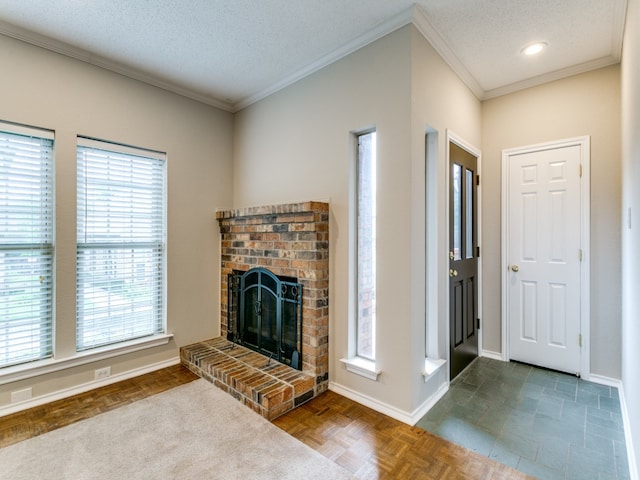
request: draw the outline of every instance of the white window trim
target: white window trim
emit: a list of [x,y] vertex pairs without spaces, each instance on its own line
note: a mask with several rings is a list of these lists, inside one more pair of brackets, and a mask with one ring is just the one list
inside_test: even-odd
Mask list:
[[424,367],[422,374],[425,382],[439,372],[443,366],[447,363],[445,359],[437,359],[425,358]]
[[425,181],[423,185],[425,205],[424,225],[425,245],[425,355],[422,373],[425,382],[434,377],[447,363],[446,358],[442,358],[439,346],[440,332],[444,331],[439,324],[439,291],[441,290],[439,278],[439,266],[437,261],[426,261],[426,259],[438,259],[440,250],[439,233],[441,226],[438,222],[439,215],[442,205],[441,196],[439,192],[441,183],[439,177],[443,170],[439,160],[439,132],[428,125],[425,129]]
[[358,261],[357,246],[358,230],[357,221],[358,209],[357,205],[358,199],[357,177],[358,173],[358,136],[377,131],[375,124],[368,127],[350,132],[352,149],[350,172],[349,233],[349,250],[350,254],[349,271],[349,311],[348,334],[348,358],[343,358],[339,361],[344,364],[347,371],[377,382],[382,370],[376,367],[376,361],[357,355],[358,317],[357,311],[358,293],[357,285],[358,271]]
[[11,132],[15,134],[22,135],[38,137],[51,140],[55,140],[55,136],[53,130],[30,126],[4,121],[0,121],[0,128],[4,131]]
[[341,361],[349,372],[362,376],[371,380],[377,381],[382,371],[376,367],[376,362],[361,357],[355,356],[350,358],[344,358],[339,360]]
[[[165,228],[164,247],[164,255],[162,269],[163,282],[162,286],[163,306],[161,316],[163,331],[156,334],[151,337],[143,337],[105,345],[101,347],[92,347],[78,351],[76,355],[81,355],[88,354],[92,352],[99,352],[104,349],[111,350],[117,350],[120,345],[125,346],[139,341],[144,343],[145,339],[152,338],[160,338],[169,335],[170,339],[173,334],[167,334],[168,323],[167,320],[167,263],[168,259],[167,252],[167,230],[168,226],[167,213],[168,208],[167,201],[168,192],[167,165],[166,166],[167,156],[166,152],[145,148],[138,147],[80,135],[76,137],[77,147],[95,148],[96,149],[143,157],[153,156],[157,158],[162,159],[165,163],[165,195],[163,211]],[[76,311],[76,334],[77,332],[77,313]],[[77,287],[77,276],[76,278],[76,289]],[[76,302],[77,300],[77,289],[76,291]]]
[[17,365],[0,369],[0,385],[6,384],[87,364],[135,352],[168,344],[173,338],[173,334],[161,334],[147,337],[146,337],[90,350],[78,353],[71,357],[62,359],[50,359]]
[[[57,214],[55,199],[55,173],[56,169],[55,154],[55,133],[53,130],[1,120],[0,121],[0,130],[13,135],[31,137],[48,140],[52,141],[50,164],[51,168],[52,180],[51,186],[52,188],[51,220],[55,226]],[[53,225],[51,232],[52,235],[50,244],[52,258],[51,259],[51,289],[49,326],[50,330],[48,354],[40,359],[22,360],[18,363],[0,367],[0,372],[14,367],[18,367],[32,363],[46,361],[50,360],[55,353],[55,317],[56,313],[55,302],[55,274],[56,270],[55,265],[56,258],[55,247],[56,240],[55,229]]]
[[[374,141],[377,137],[377,132],[376,128],[373,128],[356,133],[354,137],[355,143],[355,154],[354,165],[355,171],[354,182],[354,235],[354,249],[355,275],[353,287],[354,289],[355,309],[354,313],[355,317],[355,353],[354,358],[360,359],[357,365],[372,364],[370,371],[375,371],[376,349],[376,329],[375,324],[371,331],[371,335],[373,340],[373,351],[371,357],[363,355],[359,352],[360,332],[360,310],[358,304],[360,291],[359,286],[361,273],[360,264],[360,255],[359,244],[361,236],[359,221],[360,217],[360,145],[359,141],[362,136],[373,135]],[[377,172],[377,146],[374,145],[372,150],[373,156],[372,162],[374,165],[373,170]],[[375,266],[373,269],[374,279],[376,274],[376,269]],[[377,190],[377,178],[373,188]],[[376,235],[375,228],[377,228],[374,223],[374,238]],[[377,287],[374,286],[374,293]],[[374,258],[375,256],[375,246],[374,248]]]

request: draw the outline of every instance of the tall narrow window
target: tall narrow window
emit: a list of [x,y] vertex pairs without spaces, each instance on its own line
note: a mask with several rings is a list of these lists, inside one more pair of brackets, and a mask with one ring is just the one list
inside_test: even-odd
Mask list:
[[85,138],[78,138],[77,158],[77,351],[84,350],[152,335],[164,332],[164,303],[166,174],[165,155],[157,152],[136,149]]
[[0,368],[46,358],[52,356],[53,254],[53,206],[54,202],[53,183],[53,132],[44,131],[0,123]]
[[357,239],[357,356],[371,360],[375,360],[376,330],[376,207],[376,131],[357,136]]

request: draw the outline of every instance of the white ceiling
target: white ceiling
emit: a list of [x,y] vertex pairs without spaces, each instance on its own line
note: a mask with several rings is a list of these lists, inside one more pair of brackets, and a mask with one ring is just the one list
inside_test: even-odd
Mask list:
[[[396,29],[413,22],[477,96],[485,99],[558,78],[619,62],[627,0],[229,0],[0,0],[0,33],[92,63],[231,111],[236,111],[268,95]],[[550,47],[539,57],[525,58],[519,52],[524,45],[539,40],[547,41]]]

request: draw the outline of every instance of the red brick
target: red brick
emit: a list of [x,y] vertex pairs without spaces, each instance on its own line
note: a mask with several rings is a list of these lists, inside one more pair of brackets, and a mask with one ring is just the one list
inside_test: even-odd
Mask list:
[[[244,271],[255,266],[261,266],[271,269],[276,274],[296,277],[303,285],[304,297],[303,322],[304,342],[313,344],[315,348],[326,345],[328,338],[328,305],[329,271],[328,254],[329,228],[328,219],[329,205],[321,202],[304,202],[295,204],[255,207],[216,212],[222,232],[221,297],[220,307],[222,331],[226,333],[226,320],[228,311],[226,275],[234,269]],[[325,364],[317,366],[317,358],[311,362],[304,359],[312,357],[303,354],[303,367],[308,370],[310,364],[318,372],[328,369],[327,359],[320,361]],[[274,230],[272,222],[289,224],[286,234]],[[234,247],[234,242],[245,242],[241,247]],[[315,335],[315,339],[310,341],[308,335]],[[272,251],[272,256],[265,255],[266,251]],[[317,354],[323,355],[322,349]]]

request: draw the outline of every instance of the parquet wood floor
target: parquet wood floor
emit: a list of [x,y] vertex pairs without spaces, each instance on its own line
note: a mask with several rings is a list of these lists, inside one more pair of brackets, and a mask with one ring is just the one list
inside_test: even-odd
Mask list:
[[[528,479],[532,478],[433,435],[419,428],[410,427],[332,392],[327,392],[275,420],[274,424],[353,473],[360,480],[481,479],[485,480]],[[177,365],[98,389],[0,418],[0,448],[73,423],[192,381],[199,377],[182,366]]]
[[481,455],[449,442],[419,428],[409,426],[372,410],[337,394],[329,391],[277,419],[273,423],[307,445],[316,450],[353,473],[358,479],[367,480],[477,479],[506,480],[533,478]]

